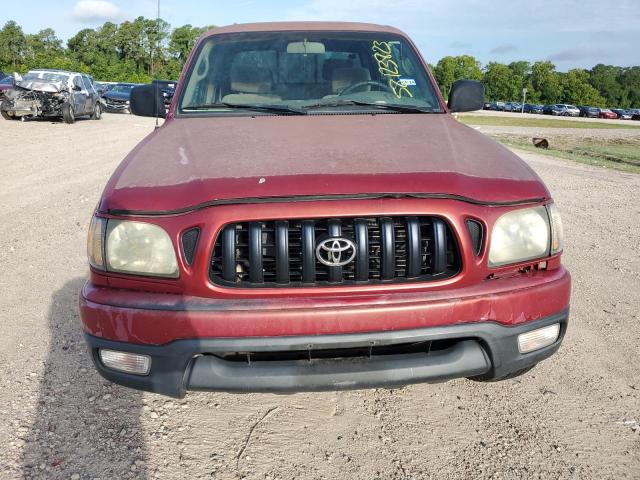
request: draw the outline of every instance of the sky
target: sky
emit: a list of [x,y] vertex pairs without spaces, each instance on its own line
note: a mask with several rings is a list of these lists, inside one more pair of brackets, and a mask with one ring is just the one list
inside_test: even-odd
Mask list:
[[[626,66],[640,65],[640,0],[296,0],[161,0],[161,16],[174,27],[189,23],[195,26],[214,24],[219,26],[236,23],[291,20],[328,20],[369,22],[395,26],[409,34],[429,63],[436,63],[442,56],[468,54],[473,55],[484,64],[490,61],[509,62],[515,60],[552,60],[562,72],[572,68],[589,68],[598,63]],[[106,21],[118,22],[139,16],[156,17],[157,0],[31,0],[27,3],[5,0],[0,10],[0,26],[9,20],[16,20],[28,34],[51,26],[64,41],[82,28],[99,26]]]

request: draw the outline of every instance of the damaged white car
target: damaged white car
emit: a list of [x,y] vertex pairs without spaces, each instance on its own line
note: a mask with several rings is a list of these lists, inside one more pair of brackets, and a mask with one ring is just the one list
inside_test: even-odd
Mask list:
[[31,70],[23,76],[14,73],[15,82],[13,88],[5,92],[5,96],[0,106],[0,113],[6,120],[33,118],[61,118],[67,123],[74,123],[77,117],[86,116],[96,120],[100,119],[103,109],[102,101],[94,86],[92,79],[86,74],[57,70],[43,70]]

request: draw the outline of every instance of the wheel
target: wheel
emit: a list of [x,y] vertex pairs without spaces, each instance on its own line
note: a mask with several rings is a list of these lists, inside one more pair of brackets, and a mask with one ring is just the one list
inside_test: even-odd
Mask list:
[[474,377],[470,377],[467,379],[474,381],[486,383],[495,382],[512,379],[520,376],[525,374],[534,368],[536,364],[524,368],[510,373],[504,376],[500,377],[492,377],[487,375],[483,375]]
[[101,118],[102,111],[101,106],[99,102],[96,102],[93,113],[92,113],[90,118],[93,120],[100,120]]
[[73,124],[75,121],[75,114],[72,105],[68,103],[64,103],[62,107],[62,114],[64,122],[68,124]]

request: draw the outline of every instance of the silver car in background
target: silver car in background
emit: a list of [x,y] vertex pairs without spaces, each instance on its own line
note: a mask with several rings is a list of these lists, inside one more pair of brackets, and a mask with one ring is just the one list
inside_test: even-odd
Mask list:
[[31,70],[23,76],[14,73],[15,82],[12,89],[6,91],[4,98],[0,106],[0,113],[6,120],[33,118],[62,118],[65,123],[74,123],[77,117],[86,116],[96,120],[101,118],[103,105],[99,95],[94,86],[92,78],[85,74],[58,70],[41,70]]
[[561,114],[565,116],[578,117],[580,114],[580,109],[576,106],[568,104],[559,104],[558,106],[562,108],[563,108],[563,114]]

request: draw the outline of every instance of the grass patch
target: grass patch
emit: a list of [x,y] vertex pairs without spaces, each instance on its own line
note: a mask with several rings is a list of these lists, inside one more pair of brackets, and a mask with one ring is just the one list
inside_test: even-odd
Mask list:
[[586,121],[569,120],[554,118],[540,118],[501,116],[460,115],[456,118],[463,123],[471,125],[503,126],[526,127],[553,128],[603,129],[640,129],[640,122],[619,121],[619,123],[614,124],[602,122]]
[[550,145],[549,149],[543,149],[537,148],[533,145],[530,137],[502,135],[491,135],[497,140],[507,146],[537,153],[571,160],[582,163],[633,173],[640,173],[640,139],[631,138],[627,139],[612,139],[608,140],[587,138],[561,137],[548,138]]

